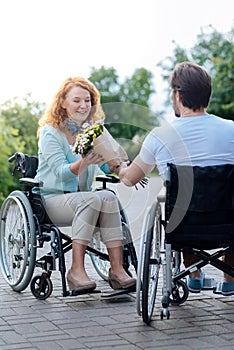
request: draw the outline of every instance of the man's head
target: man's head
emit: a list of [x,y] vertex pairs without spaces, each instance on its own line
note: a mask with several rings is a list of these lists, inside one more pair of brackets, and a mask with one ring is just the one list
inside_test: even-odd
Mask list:
[[179,116],[177,101],[180,100],[181,104],[194,112],[205,108],[208,106],[212,90],[211,79],[210,75],[206,72],[204,68],[194,63],[190,62],[182,62],[175,67],[170,78],[170,85],[172,92],[172,100],[176,115]]

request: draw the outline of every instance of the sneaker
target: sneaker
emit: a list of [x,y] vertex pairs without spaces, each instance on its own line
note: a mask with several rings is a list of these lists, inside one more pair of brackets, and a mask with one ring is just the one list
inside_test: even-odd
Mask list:
[[223,282],[222,284],[222,288],[221,290],[222,294],[226,296],[233,295],[234,295],[234,282]]
[[195,293],[199,293],[203,287],[203,283],[204,281],[205,275],[203,270],[201,270],[202,276],[201,278],[190,278],[188,275],[187,280],[187,284],[190,292]]

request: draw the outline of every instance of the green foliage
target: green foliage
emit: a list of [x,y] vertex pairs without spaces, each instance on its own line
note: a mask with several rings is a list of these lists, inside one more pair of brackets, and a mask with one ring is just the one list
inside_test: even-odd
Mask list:
[[0,166],[1,170],[0,175],[0,204],[5,197],[14,189],[19,188],[19,182],[11,175],[12,171],[13,165],[8,163],[8,158],[17,151],[33,155],[37,154],[37,143],[38,141],[36,136],[38,125],[38,119],[45,105],[32,101],[31,96],[27,95],[24,99],[20,100],[16,97],[11,100],[6,101],[5,103],[1,105],[0,116],[0,145],[1,149],[0,162]]
[[103,65],[99,70],[92,67],[91,74],[89,79],[93,82],[100,92],[102,97],[102,106],[106,116],[106,125],[108,129],[115,138],[119,138],[120,137],[126,140],[132,140],[135,135],[141,135],[147,133],[145,132],[158,124],[157,116],[152,113],[149,108],[149,99],[154,91],[152,87],[152,73],[143,68],[136,69],[131,77],[126,79],[120,84],[115,68],[105,68]]
[[155,126],[157,125],[157,118],[150,109],[136,104],[128,103],[120,103],[111,103],[103,105],[104,110],[106,115],[106,125],[108,129],[115,138],[119,137],[131,140],[137,135],[144,135]]
[[[38,125],[38,120],[44,108],[44,104],[39,103],[32,100],[30,93],[26,97],[20,100],[20,99],[16,97],[11,100],[6,101],[1,107],[1,112],[2,118],[4,118],[8,125],[19,131],[17,137],[19,139],[23,152],[27,153],[32,155],[37,154],[37,142],[38,142],[36,137]],[[13,153],[18,150],[14,147],[13,147],[10,153]]]
[[[188,51],[182,48],[178,45],[175,47],[173,56],[167,58],[158,64],[161,68],[163,73],[162,75],[164,79],[168,81],[169,76],[177,63],[188,60],[188,61],[192,61],[204,66],[211,75],[213,79],[213,91],[209,107],[208,112],[218,115],[226,119],[230,119],[234,120],[234,59],[233,61],[234,53],[234,26],[228,34],[223,34],[214,29],[211,25],[201,30],[201,33],[197,36],[197,40],[194,46]],[[168,94],[167,104],[171,103],[170,102]]]
[[89,80],[93,82],[100,93],[101,95],[101,103],[103,104],[111,102],[119,102],[120,100],[119,89],[119,79],[118,75],[116,71],[113,67],[109,68],[104,68],[106,67],[102,66],[98,69],[94,68],[96,67],[91,67],[91,71],[90,75]]
[[120,101],[130,103],[136,104],[141,105],[139,106],[149,107],[149,101],[151,94],[155,91],[152,87],[152,79],[153,77],[152,73],[143,68],[139,68],[141,69],[136,69],[131,78],[126,78],[126,79],[123,84],[120,85]]
[[11,154],[11,150],[15,147],[21,150],[21,146],[18,137],[17,139],[18,132],[17,130],[8,125],[2,116],[0,114],[0,147],[1,151],[0,162],[0,204],[1,204],[3,200],[8,194],[12,187],[14,189],[14,179],[12,175],[11,177],[9,166],[8,159]]

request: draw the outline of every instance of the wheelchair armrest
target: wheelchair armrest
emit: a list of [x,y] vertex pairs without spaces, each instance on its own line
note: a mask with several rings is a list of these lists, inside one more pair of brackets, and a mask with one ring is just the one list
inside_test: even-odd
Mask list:
[[102,182],[104,186],[107,183],[119,183],[120,181],[120,180],[117,176],[113,175],[99,175],[96,177],[96,181]]
[[43,186],[43,182],[42,181],[38,181],[32,178],[20,178],[19,181],[21,184],[26,185],[32,187],[41,187]]

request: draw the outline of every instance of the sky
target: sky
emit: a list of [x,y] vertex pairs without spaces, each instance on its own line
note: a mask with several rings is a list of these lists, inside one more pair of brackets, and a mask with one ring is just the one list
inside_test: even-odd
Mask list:
[[1,45],[0,64],[0,104],[14,97],[23,97],[30,92],[35,101],[49,103],[60,85],[67,77],[79,75],[88,78],[91,67],[99,68],[103,65],[107,68],[114,67],[121,80],[131,76],[136,69],[143,67],[152,72],[154,76],[153,84],[158,93],[153,96],[155,109],[159,106],[163,98],[161,77],[157,63],[166,57],[172,55],[174,47],[173,41],[188,50],[195,44],[197,36],[202,29],[211,25],[220,32],[226,33],[230,30],[234,22],[234,4],[233,0],[216,1],[212,0],[199,0],[193,1],[179,0],[175,1],[167,0],[42,0],[0,0],[0,41]]

